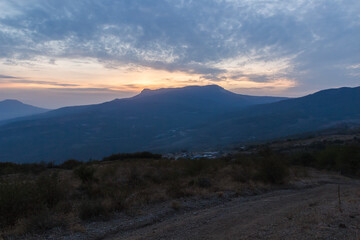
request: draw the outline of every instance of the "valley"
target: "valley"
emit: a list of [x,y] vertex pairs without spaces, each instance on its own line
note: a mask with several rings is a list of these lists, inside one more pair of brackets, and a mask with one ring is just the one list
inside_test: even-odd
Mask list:
[[38,162],[42,161],[60,163],[68,159],[75,159],[83,161],[99,159],[104,156],[120,152],[126,153],[146,151],[161,153],[175,153],[183,151],[198,152],[221,151],[235,144],[249,144],[269,141],[280,138],[333,128],[340,124],[358,124],[360,120],[360,88],[344,88],[324,90],[304,97],[291,99],[271,97],[260,97],[241,95],[233,93],[215,85],[207,86],[193,86],[182,88],[147,90],[132,98],[118,99],[100,104],[83,106],[67,107],[20,119],[4,125],[0,126],[0,161],[4,162],[8,161],[22,163]]

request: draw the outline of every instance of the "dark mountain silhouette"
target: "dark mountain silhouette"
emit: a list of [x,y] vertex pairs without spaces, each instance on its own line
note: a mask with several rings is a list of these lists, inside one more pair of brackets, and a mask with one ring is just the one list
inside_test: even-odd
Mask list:
[[267,97],[260,97],[241,95],[230,92],[218,86],[212,85],[203,87],[195,86],[169,89],[149,90],[144,90],[137,96],[125,99],[119,99],[101,104],[85,106],[63,108],[24,119],[0,127],[0,161],[18,161],[22,162],[41,161],[62,161],[68,158],[77,158],[83,160],[91,158],[97,158],[117,152],[129,152],[151,150],[160,146],[165,149],[173,142],[178,143],[182,141],[187,144],[189,136],[199,128],[211,122],[217,121],[227,115],[253,105],[273,102],[282,100],[285,98]]
[[91,158],[97,158],[119,152],[154,151],[162,152],[169,151],[179,151],[183,149],[196,150],[204,150],[224,147],[230,144],[266,140],[302,133],[321,130],[345,123],[360,123],[360,88],[345,88],[325,90],[304,97],[293,99],[286,99],[266,97],[255,97],[235,94],[216,86],[206,86],[204,87],[188,87],[176,89],[145,90],[140,94],[132,98],[120,99],[96,105],[62,108],[5,125],[0,127],[0,160],[25,162],[38,161],[63,161],[69,158],[84,160]]
[[40,108],[25,104],[17,100],[3,100],[5,101],[0,101],[0,121],[16,118],[21,117],[37,114],[42,113],[43,113],[49,110],[41,108]]
[[205,143],[213,146],[219,143],[223,145],[236,142],[238,143],[242,142],[261,141],[303,133],[331,128],[343,124],[353,124],[360,123],[360,87],[355,88],[344,88],[324,90],[304,97],[282,101],[274,103],[254,106],[249,108],[232,114],[223,119],[211,123],[203,128],[199,129],[194,135],[196,138],[193,143],[194,146],[199,146],[204,139],[215,139],[210,136],[216,136],[215,140]]

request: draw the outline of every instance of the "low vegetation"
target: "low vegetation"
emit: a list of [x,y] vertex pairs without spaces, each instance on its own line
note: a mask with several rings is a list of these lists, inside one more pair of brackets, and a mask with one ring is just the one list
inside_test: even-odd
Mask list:
[[265,149],[252,153],[240,154],[214,159],[164,159],[160,155],[148,153],[124,154],[118,154],[107,157],[101,161],[81,162],[74,160],[69,160],[59,165],[51,164],[26,164],[0,163],[0,228],[4,235],[19,235],[27,233],[40,232],[56,227],[67,228],[85,221],[96,219],[107,219],[117,212],[133,213],[145,205],[169,200],[173,209],[177,210],[181,209],[181,205],[176,199],[192,196],[206,196],[210,194],[221,197],[225,192],[230,191],[240,194],[254,187],[264,188],[274,185],[286,184],[293,180],[299,173],[298,168],[309,167],[337,171],[350,176],[360,177],[360,146],[329,146],[315,151],[298,151],[294,153],[280,153]]
[[323,146],[320,150],[314,151],[299,152],[291,155],[291,163],[298,165],[312,167],[319,169],[324,169],[338,172],[344,175],[351,177],[360,177],[360,147],[357,145],[329,145],[327,146]]

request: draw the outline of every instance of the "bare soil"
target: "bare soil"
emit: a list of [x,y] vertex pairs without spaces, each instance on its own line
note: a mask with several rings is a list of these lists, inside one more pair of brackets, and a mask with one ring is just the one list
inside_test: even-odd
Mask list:
[[[104,239],[356,239],[360,238],[360,184],[352,182],[343,183],[328,183],[317,187],[298,190],[283,190],[246,198],[237,198],[224,204],[193,212],[188,212],[142,228],[131,231],[119,232]],[[339,207],[338,189],[339,185],[341,203]]]

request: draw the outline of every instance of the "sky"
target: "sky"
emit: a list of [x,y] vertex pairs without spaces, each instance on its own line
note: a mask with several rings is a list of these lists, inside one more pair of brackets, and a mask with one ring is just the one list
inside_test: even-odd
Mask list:
[[351,87],[360,86],[360,0],[354,0],[164,0],[0,0],[0,99],[16,99],[42,107],[53,108],[102,102],[135,95],[145,88],[155,89],[160,88],[215,84],[237,93],[255,95],[267,95],[297,97],[323,89],[346,86]]

